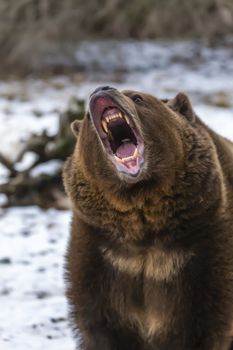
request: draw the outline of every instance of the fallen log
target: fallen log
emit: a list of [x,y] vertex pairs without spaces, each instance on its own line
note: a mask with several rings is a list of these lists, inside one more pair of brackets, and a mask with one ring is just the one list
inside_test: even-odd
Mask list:
[[[9,174],[8,181],[0,185],[0,193],[5,195],[7,199],[1,207],[36,205],[45,208],[53,207],[59,209],[66,209],[70,207],[64,191],[62,181],[62,167],[65,160],[71,153],[75,143],[75,139],[70,129],[71,122],[77,119],[82,120],[84,113],[84,101],[72,98],[68,106],[67,111],[58,115],[59,121],[59,129],[56,136],[49,136],[45,130],[39,135],[31,135],[23,149],[17,157],[14,162],[7,158],[4,154],[0,154],[0,161],[4,167],[8,168]],[[18,170],[18,165],[29,151],[35,154],[35,159],[30,166],[23,170]],[[54,166],[54,160],[58,161]],[[46,166],[47,170],[45,171]]]

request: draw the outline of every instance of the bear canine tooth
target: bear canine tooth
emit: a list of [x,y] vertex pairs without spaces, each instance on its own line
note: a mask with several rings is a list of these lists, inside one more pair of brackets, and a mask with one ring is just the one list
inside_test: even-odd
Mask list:
[[133,157],[135,160],[138,156],[138,149],[137,146],[133,155]]
[[104,131],[108,134],[108,130],[106,121],[103,120],[102,123],[102,127]]
[[124,117],[128,125],[130,124],[130,123],[128,118],[125,114]]

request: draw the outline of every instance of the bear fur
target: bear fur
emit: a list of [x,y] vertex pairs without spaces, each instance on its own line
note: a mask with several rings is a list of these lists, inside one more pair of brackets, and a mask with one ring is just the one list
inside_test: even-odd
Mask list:
[[187,96],[181,92],[173,100],[162,100],[150,95],[133,91],[120,91],[110,88],[97,90],[94,94],[113,99],[119,107],[129,111],[141,134],[144,145],[144,162],[137,176],[129,176],[119,172],[108,158],[94,125],[90,106],[82,122],[74,122],[72,128],[77,138],[77,144],[71,157],[67,160],[64,170],[64,184],[73,208],[71,235],[66,260],[67,295],[70,305],[72,324],[82,350],[229,350],[231,345],[233,314],[233,144],[210,129],[196,115]]

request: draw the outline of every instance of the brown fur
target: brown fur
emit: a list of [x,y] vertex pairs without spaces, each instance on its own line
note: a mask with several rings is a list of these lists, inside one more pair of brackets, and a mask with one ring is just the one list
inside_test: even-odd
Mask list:
[[72,232],[67,255],[67,273],[68,293],[74,329],[79,331],[82,350],[226,350],[230,348],[232,331],[233,285],[233,144],[215,133],[202,123],[193,111],[189,100],[185,94],[178,94],[174,100],[162,101],[150,95],[141,94],[144,102],[137,106],[131,99],[135,92],[111,90],[108,94],[113,94],[120,104],[132,111],[136,122],[142,133],[145,146],[145,166],[137,181],[132,183],[121,177],[106,158],[105,152],[87,113],[81,125],[74,124],[73,129],[77,137],[77,145],[71,158],[67,160],[64,172],[65,187],[73,206]]

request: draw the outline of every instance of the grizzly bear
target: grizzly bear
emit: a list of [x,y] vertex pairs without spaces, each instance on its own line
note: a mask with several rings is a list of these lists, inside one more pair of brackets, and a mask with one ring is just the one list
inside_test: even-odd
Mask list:
[[150,95],[133,91],[121,91],[105,85],[95,90],[90,97],[88,110],[82,122],[74,121],[71,127],[78,140],[72,156],[67,160],[64,170],[64,180],[66,191],[71,201],[73,213],[71,236],[67,254],[66,266],[67,294],[70,305],[71,319],[81,350],[230,350],[233,322],[233,144],[210,129],[196,115],[187,96],[181,92],[172,100],[162,100]]

